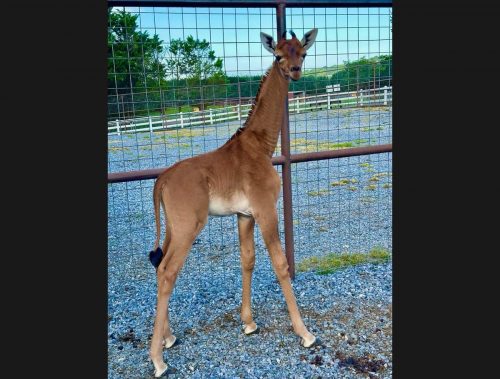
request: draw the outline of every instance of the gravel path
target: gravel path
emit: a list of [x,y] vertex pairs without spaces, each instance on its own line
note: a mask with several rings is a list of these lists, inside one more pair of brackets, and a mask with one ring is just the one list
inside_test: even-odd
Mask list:
[[[258,334],[246,337],[242,332],[239,314],[241,299],[241,280],[238,272],[223,270],[192,276],[184,269],[170,303],[170,316],[172,328],[182,344],[165,351],[164,356],[170,367],[169,373],[171,378],[359,378],[390,378],[392,371],[392,306],[391,297],[392,263],[377,265],[368,264],[345,269],[332,274],[299,273],[292,283],[304,321],[311,332],[321,339],[322,344],[312,349],[299,347],[299,338],[293,333],[283,297],[278,283],[269,270],[261,270],[257,266],[254,274],[252,307],[255,319],[262,331]],[[109,291],[109,378],[148,378],[154,369],[148,357],[148,348],[153,326],[156,287],[151,266],[150,280],[132,281],[121,287],[117,285]]]
[[[392,264],[366,265],[347,268],[328,275],[319,275],[313,272],[297,273],[293,286],[304,321],[311,332],[321,338],[323,344],[313,349],[299,347],[299,338],[293,333],[285,302],[257,227],[256,232],[256,265],[252,286],[252,308],[255,319],[261,330],[260,335],[246,336],[242,333],[239,312],[241,301],[241,282],[236,217],[212,218],[196,241],[176,284],[170,303],[170,321],[175,334],[183,343],[164,352],[165,361],[170,365],[169,378],[390,378],[392,374]],[[292,167],[293,189],[295,257],[297,263],[308,256],[319,256],[332,252],[365,252],[378,245],[392,251],[392,228],[391,153],[297,164]],[[146,256],[154,241],[154,218],[151,199],[153,180],[109,185],[108,240],[108,378],[150,378],[154,369],[148,355],[156,301],[155,273]],[[146,133],[110,137],[110,147],[109,172],[168,166],[177,160],[219,147],[239,124],[227,123],[209,133],[193,137],[165,138],[164,144],[152,145]],[[321,148],[321,143],[370,139],[370,144],[391,142],[391,113],[388,109],[377,112],[354,110],[325,117],[326,112],[293,116],[291,120],[292,139],[314,141]]]

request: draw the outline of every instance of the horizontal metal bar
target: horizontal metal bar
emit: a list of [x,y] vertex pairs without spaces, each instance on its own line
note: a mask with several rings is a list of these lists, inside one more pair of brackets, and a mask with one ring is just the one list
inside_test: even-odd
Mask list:
[[108,173],[108,183],[112,183],[134,181],[141,180],[154,179],[158,177],[161,172],[165,171],[166,167],[158,169],[151,169],[141,170],[122,172],[112,173]]
[[384,144],[382,145],[366,146],[353,148],[349,148],[336,150],[331,150],[315,152],[304,153],[294,154],[290,156],[291,163],[297,163],[301,162],[323,160],[327,159],[348,157],[355,156],[374,154],[390,152],[392,151],[392,144]]
[[392,0],[311,0],[307,1],[301,0],[253,0],[249,1],[239,0],[210,0],[212,1],[184,0],[165,1],[157,0],[108,0],[108,7],[129,6],[146,6],[167,7],[229,7],[233,8],[238,7],[277,7],[278,4],[285,4],[286,7],[392,7]]
[[[293,154],[290,157],[290,162],[293,163],[322,160],[336,158],[374,154],[390,152],[392,151],[392,144],[382,144],[384,145],[367,146],[352,148],[305,153]],[[108,183],[113,183],[153,179],[157,178],[167,168],[160,168],[158,169],[151,169],[112,173],[108,173]],[[285,162],[285,156],[274,156],[272,159],[272,165],[283,165]]]

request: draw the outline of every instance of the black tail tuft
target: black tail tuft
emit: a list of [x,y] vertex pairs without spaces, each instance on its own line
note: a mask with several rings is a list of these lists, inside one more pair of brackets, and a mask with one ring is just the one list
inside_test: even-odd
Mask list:
[[149,259],[153,266],[157,269],[163,257],[163,253],[161,248],[159,247],[154,251],[150,251],[149,255]]

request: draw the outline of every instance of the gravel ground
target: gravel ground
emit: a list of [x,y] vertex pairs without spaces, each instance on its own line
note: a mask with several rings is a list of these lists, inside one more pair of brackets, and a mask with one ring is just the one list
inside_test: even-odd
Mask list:
[[[311,332],[321,339],[322,344],[312,349],[305,349],[299,345],[299,338],[294,334],[279,285],[269,270],[256,270],[254,274],[252,306],[255,319],[262,331],[258,334],[246,337],[242,332],[239,314],[241,299],[241,281],[236,270],[211,271],[193,278],[184,270],[170,302],[170,319],[175,335],[182,340],[179,345],[165,351],[164,357],[169,366],[169,378],[324,378],[328,377],[349,378],[363,378],[367,377],[390,378],[392,373],[392,309],[391,296],[392,264],[364,265],[345,269],[332,274],[299,273],[292,283],[304,321]],[[153,326],[156,287],[152,267],[149,280],[133,281],[120,290],[109,290],[109,378],[147,378],[152,375],[153,367],[147,354]]]
[[[171,327],[183,343],[163,352],[171,378],[388,378],[392,376],[392,263],[352,267],[327,275],[319,275],[313,272],[297,273],[293,285],[303,318],[309,330],[322,339],[322,345],[309,350],[299,346],[299,338],[293,333],[285,302],[257,227],[255,235],[257,260],[252,285],[252,311],[262,333],[248,337],[242,333],[239,313],[241,302],[241,282],[236,217],[212,218],[196,241],[177,282],[170,304]],[[332,252],[367,251],[376,245],[392,250],[392,228],[391,153],[297,164],[293,166],[294,237],[296,263],[309,256],[319,256]],[[108,242],[108,378],[150,378],[154,369],[148,356],[156,299],[155,271],[146,257],[154,241],[154,218],[151,199],[153,180],[109,185]],[[166,166],[182,158],[210,150],[221,145],[239,124],[227,123],[195,137],[165,138],[162,144],[147,144],[146,133],[110,137],[110,146],[120,147],[109,152],[109,172]],[[331,113],[321,112],[291,117],[292,139],[305,138],[320,145],[324,141],[351,141],[355,139],[370,139],[370,144],[391,142],[391,113],[388,109],[376,112],[357,110]],[[341,185],[331,185],[342,180],[350,181]]]

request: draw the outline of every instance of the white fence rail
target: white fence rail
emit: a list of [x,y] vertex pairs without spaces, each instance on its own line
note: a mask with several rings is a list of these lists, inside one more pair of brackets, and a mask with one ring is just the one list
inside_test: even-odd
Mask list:
[[[234,120],[240,120],[247,117],[252,104],[242,104],[218,109],[211,109],[203,111],[193,112],[181,112],[176,114],[142,117],[110,121],[108,123],[108,134],[115,134],[140,132],[170,129],[175,129],[200,125],[211,125],[225,121]],[[326,109],[332,109],[356,107],[382,105],[387,105],[392,103],[392,87],[385,87],[347,92],[331,93],[293,98],[289,100],[289,112],[297,114]]]

